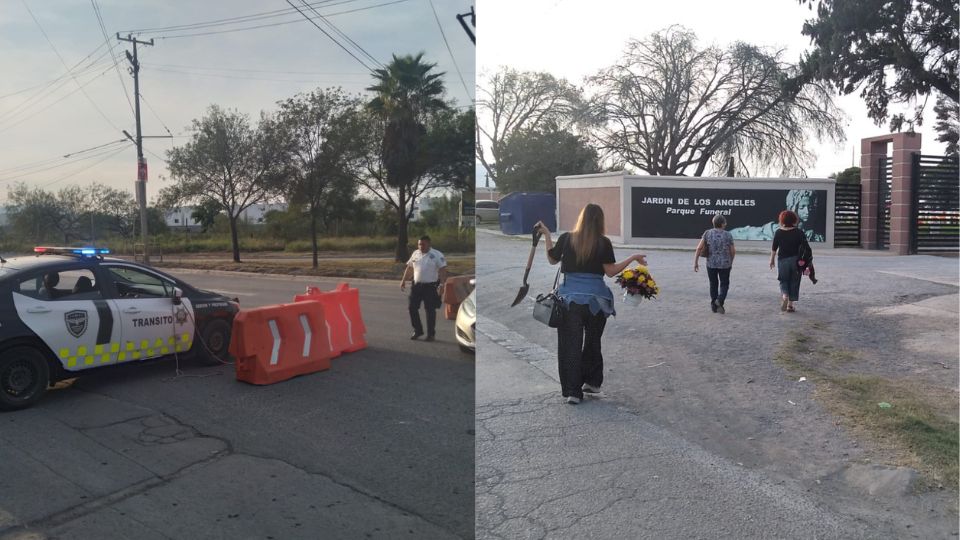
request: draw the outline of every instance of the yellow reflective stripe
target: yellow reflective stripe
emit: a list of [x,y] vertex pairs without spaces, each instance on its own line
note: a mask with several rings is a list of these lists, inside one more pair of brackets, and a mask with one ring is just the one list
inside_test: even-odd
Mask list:
[[186,333],[181,335],[181,340],[184,342],[189,342],[190,340],[190,335]]
[[140,349],[147,349],[149,346],[149,344],[148,340],[142,340],[140,343]]
[[67,367],[75,367],[77,362],[77,357],[74,356],[69,358],[67,363]]
[[124,352],[120,352],[118,355],[118,362],[123,362],[126,358],[126,353]]
[[67,358],[70,354],[70,350],[67,348],[61,348],[59,352],[59,356],[62,358]]
[[165,346],[161,348],[161,354],[166,355],[170,353],[170,348]]
[[94,361],[94,357],[92,356],[86,356],[84,360],[84,363],[87,365],[92,365]]
[[141,353],[138,351],[133,351],[132,354],[132,359],[138,359],[141,357]]
[[120,347],[120,343],[111,343],[110,346],[110,351],[111,353],[115,353],[119,352]]
[[103,354],[104,345],[100,344],[96,344],[94,350],[95,355],[99,355]]
[[131,341],[128,341],[126,344],[126,350],[129,351],[133,351],[135,348],[135,343]]
[[87,347],[85,346],[79,346],[77,350],[77,355],[80,356],[85,356],[87,353]]

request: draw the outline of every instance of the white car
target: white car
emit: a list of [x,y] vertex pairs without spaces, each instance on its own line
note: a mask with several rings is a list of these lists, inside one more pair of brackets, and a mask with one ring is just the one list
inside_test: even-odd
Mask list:
[[499,223],[499,204],[495,201],[485,200],[481,200],[475,202],[475,218],[477,224],[490,223]]
[[466,299],[460,304],[455,323],[455,336],[462,351],[470,353],[475,352],[476,303],[476,289],[474,289]]

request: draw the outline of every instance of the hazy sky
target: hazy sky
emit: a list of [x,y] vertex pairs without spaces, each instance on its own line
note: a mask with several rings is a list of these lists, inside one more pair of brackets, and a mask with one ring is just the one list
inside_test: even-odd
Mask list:
[[[712,44],[723,46],[738,40],[757,45],[787,49],[785,58],[796,62],[804,50],[809,50],[809,39],[801,34],[803,22],[813,16],[806,6],[800,6],[796,0],[739,0],[735,2],[708,0],[671,0],[662,2],[618,0],[480,0],[478,9],[481,20],[477,51],[478,84],[482,84],[484,74],[494,73],[499,66],[507,65],[520,70],[546,71],[579,85],[589,76],[619,60],[629,38],[640,39],[677,23],[696,32],[701,45]],[[839,98],[835,101],[847,115],[847,142],[838,148],[831,145],[815,145],[819,159],[808,171],[809,177],[825,177],[850,166],[853,148],[855,165],[859,165],[859,139],[888,133],[885,126],[877,126],[868,118],[859,93]],[[923,138],[923,154],[941,154],[944,146],[935,140],[931,97],[923,128],[918,129]],[[478,168],[478,185],[483,185],[482,168]]]
[[[171,146],[185,144],[188,125],[212,104],[239,109],[256,121],[261,110],[274,110],[276,102],[319,87],[339,87],[358,94],[373,81],[367,69],[291,8],[285,0],[128,1],[97,0],[109,41],[105,38],[90,0],[0,0],[0,169],[0,201],[6,200],[7,186],[19,179],[52,191],[70,184],[85,185],[97,181],[132,192],[136,175],[136,147],[117,144],[66,159],[63,155],[125,138],[120,130],[135,133],[133,112],[121,84],[121,77],[132,100],[133,85],[124,53],[130,44],[116,42],[115,33],[148,28],[138,39],[155,38],[154,47],[140,46],[142,119],[144,135],[165,135],[167,126],[176,139],[145,139],[145,153],[149,166],[148,196],[152,199],[166,183],[160,178],[167,175],[162,158]],[[448,97],[469,106],[474,98],[475,48],[454,16],[470,11],[472,0],[433,0],[440,25],[428,0],[309,0],[316,10],[381,63],[388,63],[392,55],[425,52],[425,59],[444,71]],[[158,28],[221,20],[284,10],[265,19],[237,19],[234,24],[175,31]],[[185,34],[208,33],[288,21],[296,22],[243,31],[178,37]],[[118,74],[104,41],[108,42],[121,67]],[[68,72],[64,65],[76,68],[72,76],[50,83]],[[440,26],[452,52],[448,53]],[[451,56],[463,75],[462,83]]]

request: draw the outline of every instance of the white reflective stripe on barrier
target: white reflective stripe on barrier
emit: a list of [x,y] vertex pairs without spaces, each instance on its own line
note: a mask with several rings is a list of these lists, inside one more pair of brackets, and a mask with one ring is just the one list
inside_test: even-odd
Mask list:
[[280,347],[281,342],[281,338],[279,332],[276,321],[271,319],[268,322],[273,338],[273,346],[271,356],[270,364],[275,366],[278,362],[278,358]]
[[349,317],[348,317],[342,304],[339,305],[342,314],[347,323],[347,332],[350,344],[353,345],[354,341],[352,337],[352,324]]
[[332,334],[332,330],[330,325],[328,321],[325,321],[325,323],[328,335],[328,345],[331,352],[334,351],[333,345]]
[[308,357],[310,351],[312,335],[310,326],[308,321],[306,315],[302,314],[299,317],[301,324],[305,334],[305,337],[302,355],[304,357]]

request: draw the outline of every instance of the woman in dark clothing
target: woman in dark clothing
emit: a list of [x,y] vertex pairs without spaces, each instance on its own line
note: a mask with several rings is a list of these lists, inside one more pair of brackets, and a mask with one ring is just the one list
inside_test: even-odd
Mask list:
[[604,236],[605,231],[603,210],[595,204],[588,204],[582,210],[573,231],[560,235],[554,246],[547,227],[541,222],[536,225],[544,237],[548,259],[551,265],[560,263],[564,279],[557,292],[564,305],[564,318],[558,330],[558,360],[562,394],[569,404],[579,404],[584,393],[599,393],[603,380],[603,362],[601,350],[601,339],[607,317],[614,314],[613,294],[603,281],[603,275],[613,277],[635,261],[646,265],[645,255],[637,253],[620,262],[615,262],[613,247],[609,239]]
[[774,270],[774,262],[776,257],[778,277],[781,294],[781,311],[795,312],[794,302],[798,301],[800,283],[802,275],[802,269],[797,265],[802,245],[809,247],[805,234],[797,228],[798,216],[790,210],[785,210],[779,214],[779,228],[774,235],[770,260],[770,268]]

